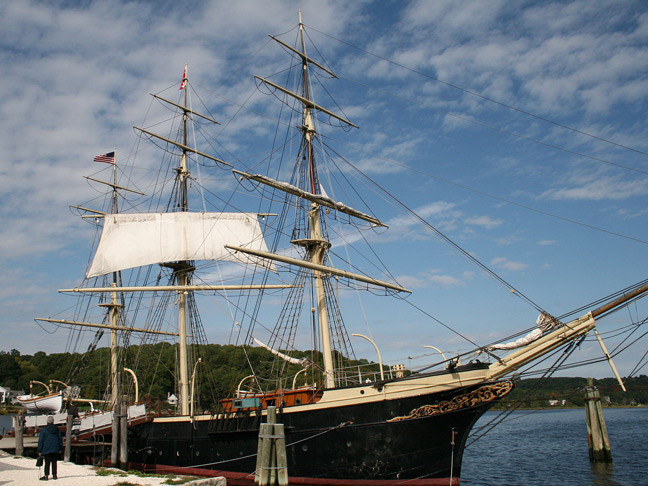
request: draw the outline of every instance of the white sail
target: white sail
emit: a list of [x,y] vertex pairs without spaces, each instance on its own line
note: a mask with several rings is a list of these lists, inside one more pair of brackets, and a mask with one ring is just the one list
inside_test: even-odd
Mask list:
[[98,276],[130,268],[166,262],[193,260],[217,260],[242,261],[226,249],[224,245],[233,244],[264,251],[268,251],[255,213],[201,213],[177,212],[175,213],[111,214],[105,216],[103,230],[97,250],[90,268],[87,274],[87,278]]

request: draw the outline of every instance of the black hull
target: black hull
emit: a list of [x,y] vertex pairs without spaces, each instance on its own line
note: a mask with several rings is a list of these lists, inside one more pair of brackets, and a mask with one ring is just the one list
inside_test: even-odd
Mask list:
[[[464,446],[472,426],[497,400],[513,387],[507,381],[498,384],[458,388],[446,393],[431,393],[405,398],[379,400],[364,404],[324,407],[316,403],[294,413],[287,409],[278,415],[278,422],[285,424],[289,476],[292,484],[398,484],[407,480],[407,484],[449,484],[450,478],[458,485]],[[131,428],[129,438],[129,459],[149,469],[187,468],[214,471],[227,477],[230,484],[246,484],[254,481],[258,440],[258,424],[252,416],[247,421],[238,417],[193,421],[182,419],[149,422]],[[492,386],[500,386],[500,391],[493,393]]]

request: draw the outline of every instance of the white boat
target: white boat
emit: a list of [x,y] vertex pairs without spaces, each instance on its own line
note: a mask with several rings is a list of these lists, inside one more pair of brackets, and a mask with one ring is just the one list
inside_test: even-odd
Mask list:
[[57,413],[62,409],[63,403],[63,391],[41,396],[32,394],[19,396],[16,398],[19,403],[30,412],[51,413]]

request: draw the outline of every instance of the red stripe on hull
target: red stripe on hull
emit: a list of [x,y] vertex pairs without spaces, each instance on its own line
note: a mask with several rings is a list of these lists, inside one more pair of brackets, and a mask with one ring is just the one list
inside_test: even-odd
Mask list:
[[[388,480],[359,480],[320,478],[297,477],[289,477],[289,484],[297,486],[397,486],[460,486],[460,478],[448,478]],[[141,465],[146,472],[169,473],[181,475],[191,475],[207,477],[222,477],[226,478],[228,486],[250,486],[254,485],[255,477],[254,473],[240,473],[197,468],[186,468],[174,466],[154,465]]]

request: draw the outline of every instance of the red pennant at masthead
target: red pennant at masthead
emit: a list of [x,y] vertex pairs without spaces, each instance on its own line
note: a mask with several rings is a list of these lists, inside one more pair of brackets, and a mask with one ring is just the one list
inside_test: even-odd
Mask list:
[[185,65],[185,66],[181,83],[179,90],[180,90],[184,89],[187,82],[187,65]]

